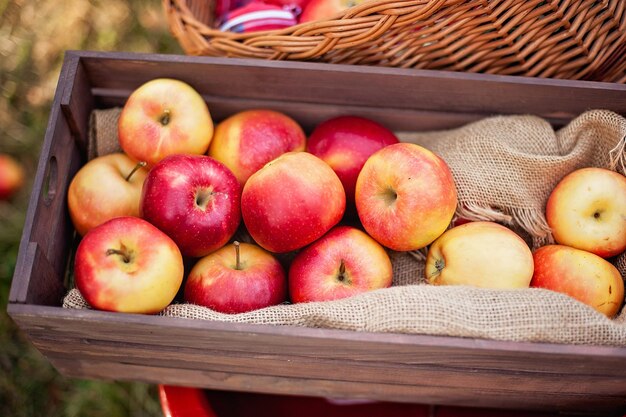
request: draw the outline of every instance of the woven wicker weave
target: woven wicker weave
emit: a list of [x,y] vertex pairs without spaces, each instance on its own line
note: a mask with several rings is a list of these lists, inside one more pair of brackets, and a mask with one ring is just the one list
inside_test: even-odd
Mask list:
[[332,19],[305,23],[280,30],[239,34],[220,31],[212,27],[212,0],[164,0],[163,4],[169,21],[170,29],[188,55],[243,57],[279,60],[306,60],[336,63],[431,69],[571,79],[582,79],[626,83],[626,0],[373,0],[351,8]]

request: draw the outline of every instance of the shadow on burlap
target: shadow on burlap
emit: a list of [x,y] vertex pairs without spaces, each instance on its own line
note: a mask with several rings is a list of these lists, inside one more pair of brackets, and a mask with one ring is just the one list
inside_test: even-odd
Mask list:
[[[395,272],[392,287],[337,301],[275,306],[247,313],[233,315],[221,314],[204,307],[188,304],[172,304],[159,314],[164,316],[243,323],[290,325],[363,331],[457,336],[513,341],[534,341],[557,343],[626,346],[626,307],[612,320],[566,295],[542,289],[492,290],[460,286],[431,286],[424,279],[424,257],[422,251],[414,253],[389,252]],[[533,249],[553,241],[544,214],[545,204],[552,189],[567,173],[582,167],[593,166],[607,168],[626,174],[626,119],[612,112],[595,110],[584,113],[556,132],[545,120],[532,116],[501,116],[484,119],[454,130],[420,133],[398,132],[401,140],[420,144],[440,155],[450,166],[457,185],[459,204],[456,215],[467,219],[496,221],[516,230]],[[90,158],[120,150],[117,141],[117,120],[119,109],[95,111],[92,117],[92,133]],[[77,289],[71,289],[64,301],[64,308],[89,308]],[[626,277],[626,253],[611,260]]]

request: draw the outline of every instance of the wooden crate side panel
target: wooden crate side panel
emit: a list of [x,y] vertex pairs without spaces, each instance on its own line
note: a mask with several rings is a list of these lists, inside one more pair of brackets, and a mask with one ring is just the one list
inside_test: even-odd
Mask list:
[[[497,350],[498,343],[487,343],[484,349],[442,344],[446,338],[435,338],[429,343],[416,343],[430,338],[401,335],[359,334],[353,339],[345,332],[259,326],[225,326],[188,320],[170,320],[154,317],[133,317],[133,322],[124,321],[130,316],[95,312],[72,317],[64,312],[44,318],[25,314],[26,310],[13,307],[13,316],[39,349],[65,372],[64,364],[79,359],[84,366],[71,369],[74,376],[115,378],[124,374],[129,379],[143,379],[168,383],[230,389],[282,393],[272,385],[262,388],[269,378],[281,381],[318,381],[293,388],[293,394],[321,395],[313,386],[317,383],[332,387],[337,395],[358,396],[364,393],[350,389],[355,384],[377,399],[400,401],[424,401],[450,404],[503,406],[507,404],[535,408],[626,408],[626,373],[623,349],[601,349],[578,347],[576,355],[560,353],[557,345],[544,350],[516,351],[509,349]],[[214,379],[213,375],[239,376],[232,381],[248,381],[249,387]],[[177,371],[190,376],[184,381],[164,377]],[[385,386],[389,391],[371,388]],[[133,375],[132,369],[143,371]],[[479,346],[481,342],[465,344]]]
[[59,305],[62,295],[65,290],[62,286],[68,259],[68,251],[72,243],[74,231],[67,209],[66,200],[67,188],[71,179],[82,163],[82,158],[64,114],[60,110],[60,101],[65,86],[72,83],[69,73],[69,68],[77,63],[68,58],[64,65],[50,115],[48,126],[41,152],[36,176],[34,181],[21,241],[20,248],[9,297],[9,302],[49,305]]
[[377,109],[386,108],[458,113],[479,113],[483,115],[531,113],[546,117],[571,118],[590,108],[608,108],[626,115],[626,86],[615,84],[473,74],[336,65],[304,63],[266,62],[259,63],[255,60],[236,59],[222,60],[213,58],[148,56],[121,54],[101,56],[91,53],[82,57],[93,88],[130,91],[148,80],[159,77],[178,78],[191,84],[202,94],[236,98],[345,105],[357,105],[373,107]]
[[[266,109],[283,112],[298,122],[308,134],[320,123],[330,118],[348,114],[368,118],[376,121],[397,131],[428,130],[444,129],[461,126],[468,123],[483,118],[485,114],[469,113],[453,113],[404,109],[374,108],[369,106],[349,105],[340,105],[255,99],[233,98],[205,94],[203,97],[209,106],[212,118],[216,124],[232,115],[245,109]],[[122,107],[131,91],[101,89],[94,89],[94,97],[99,108]],[[564,125],[568,119],[552,118],[551,122],[556,125]]]
[[80,57],[73,53],[68,53],[68,60],[71,64],[68,67],[68,77],[72,82],[67,84],[60,101],[60,105],[79,148],[83,154],[86,154],[88,145],[89,125],[89,120],[91,112],[94,107],[94,101],[91,89],[91,82],[85,69]]
[[[63,373],[71,377],[96,379],[140,381],[157,384],[166,383],[170,385],[189,386],[189,381],[202,388],[273,394],[302,395],[336,398],[347,398],[416,403],[530,410],[577,411],[577,415],[590,414],[615,415],[626,410],[623,397],[603,394],[595,395],[572,395],[550,392],[512,392],[505,389],[489,391],[477,385],[457,387],[443,386],[422,381],[411,385],[388,384],[309,378],[296,378],[241,374],[233,372],[206,371],[201,369],[157,368],[142,365],[101,361],[51,357],[52,364]],[[447,374],[441,374],[440,378],[447,378]]]
[[[572,361],[566,369],[575,372],[586,369],[599,375],[626,375],[626,368],[614,365],[626,363],[626,347],[551,344],[543,343],[525,343],[479,339],[387,333],[357,332],[344,330],[324,329],[294,326],[276,326],[187,319],[147,315],[116,313],[92,310],[70,310],[56,307],[10,304],[8,310],[16,315],[24,326],[32,332],[52,333],[56,336],[96,335],[95,339],[124,343],[136,336],[145,344],[159,346],[185,346],[201,348],[207,343],[234,351],[265,353],[276,355],[277,349],[287,345],[292,353],[297,354],[299,338],[315,341],[316,345],[326,347],[336,342],[349,344],[353,343],[358,356],[352,351],[341,350],[333,353],[331,357],[341,359],[381,360],[381,354],[388,352],[397,360],[405,353],[412,354],[416,345],[435,349],[441,347],[457,349],[470,353],[485,351],[487,356],[497,354],[497,359],[509,358],[511,362],[502,364],[511,370],[517,364],[524,363],[519,370],[538,369],[551,365],[551,360],[537,366],[538,361],[522,362],[518,360],[521,354],[535,358],[548,357],[559,355],[575,358],[585,357],[592,362],[607,363],[603,368],[580,361]],[[265,343],[254,346],[236,343],[251,337],[271,337]],[[369,352],[359,347],[358,343],[369,343],[377,350]],[[454,359],[441,357],[442,361],[450,365]],[[468,363],[469,357],[460,357],[461,363]],[[105,329],[104,336],[100,337],[100,329]],[[286,344],[291,339],[294,343]]]

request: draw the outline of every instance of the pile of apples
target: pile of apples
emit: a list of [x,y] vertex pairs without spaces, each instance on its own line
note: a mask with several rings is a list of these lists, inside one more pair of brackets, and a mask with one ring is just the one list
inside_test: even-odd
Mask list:
[[[340,116],[318,124],[308,138],[295,120],[280,112],[256,109],[238,112],[214,126],[209,109],[200,95],[188,84],[163,77],[144,84],[131,94],[120,115],[118,131],[122,152],[95,158],[79,169],[68,189],[68,205],[71,218],[82,238],[75,256],[75,283],[90,306],[102,310],[135,313],[158,313],[173,301],[181,288],[183,300],[225,313],[241,313],[287,302],[295,303],[334,300],[391,286],[393,272],[388,250],[412,251],[428,247],[425,278],[434,285],[469,285],[496,288],[524,288],[534,285],[567,293],[611,316],[619,310],[624,297],[624,285],[618,270],[604,258],[626,251],[626,178],[609,170],[589,169],[573,173],[557,186],[548,204],[547,217],[561,245],[546,246],[533,254],[523,239],[506,227],[493,222],[469,222],[450,228],[458,202],[455,183],[447,164],[439,156],[416,144],[400,143],[393,133],[376,122],[356,116]],[[234,238],[241,235],[249,236],[249,243],[240,243]]]

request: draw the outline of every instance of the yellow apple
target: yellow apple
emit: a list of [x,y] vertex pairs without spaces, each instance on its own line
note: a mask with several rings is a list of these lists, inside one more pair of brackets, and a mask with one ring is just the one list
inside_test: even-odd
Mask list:
[[439,285],[466,285],[478,287],[501,289],[528,288],[533,274],[533,256],[531,250],[521,237],[509,229],[499,224],[492,222],[471,222],[452,228],[445,232],[436,240],[431,245],[428,252],[425,271],[427,280],[432,284]]
[[116,153],[99,157],[90,161],[81,168],[72,179],[68,192],[68,206],[71,219],[79,234],[84,235],[91,229],[115,217],[128,216],[140,217],[139,211],[142,187],[147,175],[147,171],[123,153]]
[[606,260],[592,253],[562,245],[550,245],[539,248],[534,254],[535,270],[530,286],[549,289],[558,292],[564,293],[590,306],[609,317],[613,317],[619,310],[624,301],[624,283],[620,274],[616,267]]
[[159,78],[148,82],[133,91],[124,106],[119,118],[118,131],[120,145],[124,152],[137,161],[145,161],[149,166],[153,166],[167,156],[174,154],[204,154],[208,149],[213,133],[213,122],[208,108],[202,96],[191,86],[181,81],[167,78]]
[[560,244],[588,251],[604,258],[614,256],[626,250],[626,177],[616,172],[600,168],[581,168],[569,174],[559,182],[550,195],[546,208],[546,219],[551,228],[554,239]]
[[75,276],[76,286],[87,302],[95,309],[109,311],[150,314],[159,312],[172,302],[183,281],[184,269],[182,256],[176,244],[164,233],[146,221],[136,217],[117,217],[93,229],[80,241],[75,258]]
[[556,241],[561,244],[588,251],[604,258],[612,257],[626,250],[626,177],[616,172],[599,168],[583,168],[570,173],[559,182],[550,195],[546,207],[546,218]]

